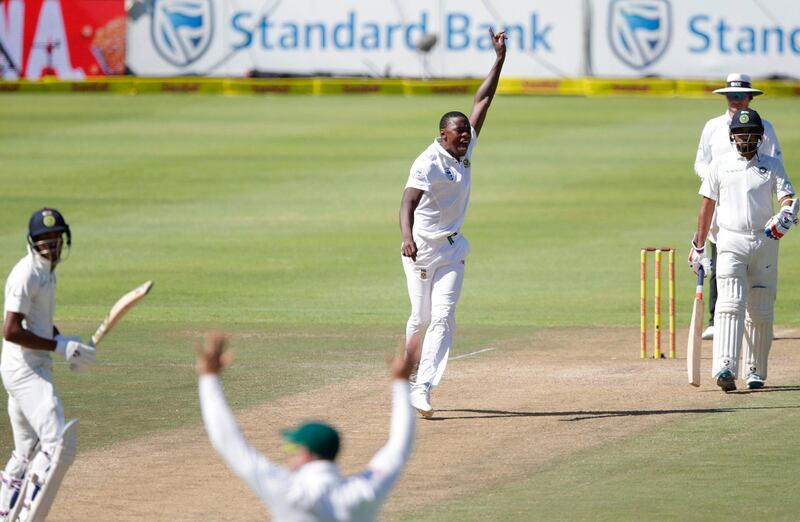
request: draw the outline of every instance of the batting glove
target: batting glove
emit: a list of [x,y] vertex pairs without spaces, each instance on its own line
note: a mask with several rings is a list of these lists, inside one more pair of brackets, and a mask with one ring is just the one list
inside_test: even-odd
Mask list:
[[82,343],[79,337],[67,337],[59,335],[55,339],[57,344],[55,351],[70,363],[70,369],[77,371],[82,370],[91,366],[96,362],[96,349],[89,345]]
[[692,240],[688,260],[688,264],[695,274],[698,274],[698,270],[702,265],[705,274],[709,274],[711,270],[711,261],[705,254],[705,247],[697,247],[694,240]]
[[770,238],[775,240],[779,240],[786,234],[797,219],[793,212],[793,205],[782,207],[780,211],[767,222],[764,229],[765,235]]

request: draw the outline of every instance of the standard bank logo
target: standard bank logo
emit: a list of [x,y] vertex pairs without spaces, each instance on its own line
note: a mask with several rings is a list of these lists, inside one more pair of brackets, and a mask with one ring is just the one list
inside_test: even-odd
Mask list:
[[187,66],[199,59],[207,51],[212,39],[214,26],[213,13],[213,0],[152,0],[151,18],[151,39],[156,50],[163,58],[172,64],[179,67]]
[[612,0],[609,7],[609,22],[608,35],[611,48],[618,58],[634,69],[642,69],[655,62],[664,54],[670,41],[672,25],[670,5],[667,0]]

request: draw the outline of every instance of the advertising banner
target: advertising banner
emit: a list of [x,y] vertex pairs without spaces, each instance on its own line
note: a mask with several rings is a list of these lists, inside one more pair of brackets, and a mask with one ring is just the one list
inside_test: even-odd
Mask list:
[[0,0],[0,78],[7,80],[25,79],[36,80],[47,75],[64,79],[80,79],[88,75],[122,74],[124,70],[124,44],[125,22],[124,0]]
[[564,0],[560,2],[504,0],[441,0],[434,2],[423,0],[339,0],[297,0],[290,2],[255,0],[134,0],[129,9],[127,65],[135,74],[159,76],[172,75],[237,76],[262,75],[343,75],[385,77],[483,77],[492,63],[494,53],[487,28],[507,30],[509,51],[503,75],[526,77],[567,77],[584,75],[587,26],[583,0]]
[[701,2],[690,0],[591,0],[591,73],[597,76],[618,77],[657,76],[691,78],[724,78],[730,72],[745,72],[756,78],[800,78],[800,11],[795,0],[772,0],[765,2],[750,0],[705,0]]

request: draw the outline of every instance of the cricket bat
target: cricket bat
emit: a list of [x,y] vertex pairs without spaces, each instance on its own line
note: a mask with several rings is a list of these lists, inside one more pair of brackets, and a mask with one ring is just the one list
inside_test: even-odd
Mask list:
[[698,277],[695,297],[689,331],[687,350],[687,371],[689,384],[696,387],[700,387],[700,364],[702,344],[702,330],[704,309],[703,296],[703,290],[704,270],[702,266],[698,268]]
[[103,338],[129,310],[147,295],[153,285],[153,281],[148,281],[124,295],[114,304],[109,313],[91,337],[90,344],[95,347]]

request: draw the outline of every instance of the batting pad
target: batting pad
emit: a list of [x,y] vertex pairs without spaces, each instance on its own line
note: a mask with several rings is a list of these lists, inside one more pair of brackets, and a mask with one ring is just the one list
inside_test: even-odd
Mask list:
[[738,363],[744,328],[745,302],[746,296],[741,278],[737,277],[717,277],[718,297],[715,311],[712,376],[716,377],[721,370],[730,370],[734,375],[737,373]]
[[741,379],[746,379],[748,374],[752,373],[756,374],[763,379],[767,379],[768,367],[768,358],[773,336],[774,301],[775,297],[773,289],[755,285],[750,291],[747,306],[747,312],[745,321],[743,353],[743,364],[741,370]]
[[45,477],[29,477],[27,500],[29,495],[34,491],[34,486],[38,482],[40,489],[30,503],[27,522],[44,522],[48,514],[62,481],[75,458],[77,446],[77,435],[78,419],[72,419],[65,426],[51,462],[50,467]]

